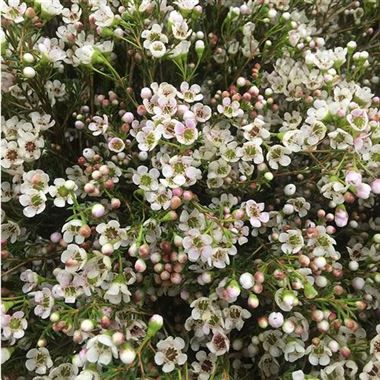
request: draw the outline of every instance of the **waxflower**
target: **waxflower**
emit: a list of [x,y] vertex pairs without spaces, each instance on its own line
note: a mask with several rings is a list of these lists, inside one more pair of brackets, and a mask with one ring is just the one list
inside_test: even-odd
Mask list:
[[178,337],[174,338],[169,336],[168,338],[157,343],[157,352],[154,357],[155,363],[162,366],[163,372],[167,373],[171,372],[175,369],[175,365],[183,365],[187,360],[187,355],[182,353],[181,350],[185,347],[185,343],[183,339]]
[[118,358],[118,352],[116,347],[113,343],[110,336],[104,334],[100,334],[88,340],[86,346],[87,350],[86,354],[86,358],[89,362],[93,363],[97,363],[100,365],[107,365],[111,363],[113,357]]
[[259,227],[264,223],[268,222],[269,220],[269,215],[267,212],[263,212],[265,206],[264,203],[257,203],[253,200],[250,200],[246,202],[245,210],[250,222],[253,227]]
[[5,0],[0,2],[2,28],[0,32],[2,98],[1,137],[1,234],[2,296],[1,313],[2,366],[3,378],[100,380],[106,378],[220,379],[225,378],[311,380],[345,379],[378,380],[380,372],[379,327],[372,323],[379,307],[380,218],[378,214],[380,135],[379,63],[375,1],[203,1],[196,0],[107,2],[103,1]]
[[48,368],[52,367],[53,365],[48,349],[43,347],[41,348],[34,348],[28,351],[26,355],[27,360],[25,364],[26,368],[30,371],[34,371],[38,374],[42,375],[47,373]]

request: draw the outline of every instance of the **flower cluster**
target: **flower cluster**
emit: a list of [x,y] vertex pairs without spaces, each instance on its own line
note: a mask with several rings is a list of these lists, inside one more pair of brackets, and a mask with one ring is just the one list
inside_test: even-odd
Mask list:
[[1,0],[2,129],[1,134],[2,202],[1,221],[2,295],[1,311],[2,369],[5,379],[191,379],[376,380],[380,376],[380,252],[380,120],[378,32],[379,6],[376,1],[208,0],[141,0],[119,1]]

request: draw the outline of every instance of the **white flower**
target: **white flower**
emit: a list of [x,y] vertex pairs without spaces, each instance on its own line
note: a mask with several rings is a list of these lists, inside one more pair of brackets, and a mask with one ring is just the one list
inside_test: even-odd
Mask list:
[[357,379],[356,375],[358,371],[358,367],[356,363],[352,360],[341,360],[341,361],[333,363],[326,367],[322,369],[320,373],[321,377],[321,380],[328,380],[332,379],[341,380],[352,380]]
[[366,111],[358,108],[357,108],[353,110],[347,116],[347,120],[352,128],[356,131],[364,131],[367,129],[368,123],[368,116]]
[[208,380],[214,371],[216,367],[216,361],[217,359],[215,355],[211,353],[208,354],[204,351],[198,351],[196,354],[196,360],[198,360],[192,363],[193,372],[197,375],[199,380]]
[[243,156],[243,152],[242,148],[238,147],[238,143],[235,141],[220,147],[220,153],[223,159],[228,162],[238,162],[241,157]]
[[279,165],[284,166],[288,166],[291,162],[291,160],[289,156],[287,156],[291,154],[291,151],[287,148],[281,145],[273,145],[273,146],[269,148],[266,158],[268,160],[269,166],[273,169],[278,169]]
[[283,333],[279,330],[268,330],[270,331],[266,331],[259,336],[260,339],[263,343],[263,347],[266,352],[267,350],[269,354],[274,357],[278,357],[281,356],[286,345],[283,338]]
[[157,211],[162,209],[166,210],[171,206],[172,191],[161,185],[159,185],[157,190],[150,192],[150,191],[145,193],[145,197],[146,199],[151,205],[150,204],[151,209]]
[[249,318],[251,317],[251,313],[247,310],[237,305],[232,305],[228,307],[230,308],[225,308],[223,311],[223,315],[225,319],[225,329],[228,330],[236,329],[240,331],[243,327],[244,323],[244,320]]
[[20,152],[25,162],[29,162],[34,161],[39,159],[41,155],[41,150],[44,146],[44,140],[42,136],[39,137],[31,133],[27,132],[20,132],[19,134],[20,136],[17,141],[20,148]]
[[113,357],[118,359],[118,351],[116,347],[112,341],[111,336],[104,334],[100,334],[88,340],[86,347],[87,351],[86,352],[86,359],[91,363],[97,363],[100,365],[109,365],[111,362]]
[[30,190],[29,192],[20,196],[19,201],[22,206],[24,206],[23,213],[25,216],[30,218],[36,215],[41,213],[45,210],[46,206],[46,202],[47,198],[43,192],[36,190]]
[[349,186],[338,181],[330,181],[321,187],[321,190],[320,190],[324,197],[331,199],[337,204],[342,204],[344,201],[344,194],[347,190]]
[[285,360],[291,363],[292,363],[305,355],[305,351],[304,344],[303,340],[290,338],[286,341],[286,345],[284,349],[284,356]]
[[[380,333],[379,333],[371,340],[370,345],[370,354],[374,356],[376,360],[380,361]],[[379,332],[379,327],[377,329]]]
[[252,161],[256,164],[261,164],[264,160],[264,158],[260,144],[260,139],[255,138],[254,140],[248,141],[244,143],[241,149],[241,159],[244,161]]
[[1,2],[1,6],[0,6],[2,17],[12,21],[17,24],[18,23],[20,23],[24,21],[24,17],[23,16],[27,8],[27,4],[23,2],[21,3],[20,4],[20,0],[8,0],[7,2],[3,1]]
[[163,130],[163,126],[160,124],[156,127],[152,121],[147,121],[145,126],[137,133],[136,137],[137,143],[138,141],[138,146],[141,151],[150,151],[154,149],[157,145],[162,135]]
[[17,196],[19,189],[19,185],[12,185],[11,183],[4,181],[1,185],[1,198],[3,203],[7,203],[8,202]]
[[107,27],[111,26],[113,22],[115,17],[110,7],[104,4],[100,3],[98,9],[93,15],[95,22],[96,25],[102,27]]
[[225,353],[229,352],[230,342],[228,338],[223,332],[216,330],[214,331],[213,332],[213,336],[211,341],[206,344],[207,348],[211,351],[210,352],[218,356],[224,355]]
[[[42,37],[38,42],[38,49],[41,53],[44,58],[51,62],[56,63],[65,59],[66,55],[65,51],[64,51],[60,45],[62,43],[63,46],[63,42],[55,38],[49,39],[51,38],[46,38]],[[35,114],[39,115],[38,111],[31,114]],[[49,116],[51,115],[47,115],[45,116]]]
[[19,126],[20,122],[17,116],[13,116],[12,118],[5,120],[5,119],[2,115],[1,119],[2,133],[7,141],[14,140],[16,140],[18,135]]
[[38,112],[33,112],[29,114],[29,115],[35,128],[39,131],[44,131],[54,126],[55,122],[54,118],[53,121],[51,115],[47,114],[42,114]]
[[174,22],[172,25],[172,31],[174,38],[178,39],[179,40],[185,40],[191,35],[192,31],[189,27],[186,21],[182,19],[181,21]]
[[207,178],[211,180],[214,179],[221,179],[227,177],[231,171],[231,167],[228,163],[227,161],[222,158],[221,158],[216,161],[212,161],[210,164],[209,162]]
[[212,255],[208,260],[208,264],[216,268],[225,268],[227,264],[228,265],[230,264],[230,260],[229,255],[234,255],[238,252],[235,246],[233,246],[230,248],[219,247],[213,248]]
[[249,218],[250,222],[253,227],[258,228],[264,223],[267,223],[269,220],[269,213],[265,212],[263,212],[265,206],[264,203],[257,203],[253,200],[248,200],[246,203],[245,209],[246,213]]
[[263,354],[261,357],[258,365],[260,369],[262,374],[262,378],[271,379],[278,377],[278,374],[280,369],[280,365],[276,359],[268,353]]
[[203,95],[200,93],[201,89],[199,85],[195,84],[194,84],[190,86],[188,82],[182,82],[180,86],[180,90],[177,94],[178,98],[182,99],[188,103],[192,103],[203,99]]
[[12,244],[15,243],[18,238],[21,234],[21,230],[20,226],[16,223],[10,220],[8,220],[5,224],[2,220],[1,227],[1,233],[2,239],[10,241]]
[[164,56],[166,52],[166,48],[164,44],[160,41],[155,41],[150,44],[149,49],[153,57],[158,58],[160,58]]
[[359,380],[378,380],[380,371],[380,361],[370,360],[364,367],[362,372],[359,376]]
[[129,290],[126,284],[122,282],[117,281],[113,281],[115,282],[112,282],[108,290],[106,291],[104,295],[104,299],[108,301],[112,304],[119,304],[123,301],[125,303],[129,303],[130,301],[131,292]]
[[280,308],[281,310],[285,311],[289,311],[298,303],[297,294],[295,291],[282,288],[281,288],[276,291],[274,298],[276,303]]
[[207,262],[207,260],[211,257],[212,253],[212,248],[211,246],[212,242],[212,237],[206,234],[202,234],[198,229],[193,228],[187,232],[187,235],[182,241],[183,246],[187,254],[190,261],[195,262],[200,258],[203,262]]
[[311,204],[308,202],[306,202],[305,198],[301,197],[296,197],[298,198],[293,198],[288,200],[287,203],[292,205],[293,206],[295,211],[299,214],[300,217],[305,217],[308,213],[311,207]]
[[[172,117],[176,114],[177,110],[177,102],[175,98],[173,97],[162,96],[158,96],[157,102],[153,106],[153,111],[155,114],[152,118],[160,120],[164,119],[164,120],[168,119]],[[159,128],[162,128],[161,124]]]
[[193,10],[196,5],[198,5],[199,1],[200,0],[178,0],[173,3],[175,4],[181,9],[185,11],[189,11]]
[[1,350],[0,354],[1,362],[0,364],[2,365],[7,361],[10,359],[12,353],[11,349],[10,349],[6,347],[2,347]]
[[281,245],[281,250],[286,254],[288,254],[293,253],[293,254],[297,253],[303,248],[304,244],[304,240],[302,235],[302,231],[296,229],[294,230],[287,230],[287,232],[280,233],[279,237],[279,241],[284,244]]
[[63,7],[60,2],[59,0],[38,0],[41,5],[41,7],[42,11],[50,16],[60,15],[62,13]]
[[61,231],[63,232],[63,239],[66,243],[70,243],[74,240],[76,244],[82,244],[86,238],[78,233],[83,224],[82,220],[77,219],[73,219],[68,222],[64,224]]
[[218,112],[226,116],[227,118],[242,117],[244,113],[242,109],[240,109],[240,104],[237,100],[233,101],[228,97],[224,97],[222,101],[222,104],[217,106],[217,108]]
[[49,193],[53,198],[54,196],[54,205],[57,207],[65,207],[66,203],[70,205],[74,203],[73,197],[75,199],[76,195],[74,193],[75,190],[77,190],[77,186],[75,183],[74,189],[70,190],[70,187],[66,185],[68,185],[68,181],[62,178],[56,178],[54,181],[54,185],[49,186]]
[[7,315],[2,316],[2,338],[9,340],[11,345],[13,345],[17,339],[21,338],[25,335],[25,331],[28,325],[27,321],[24,317],[24,312],[20,311],[16,311],[11,315],[5,314]]
[[109,140],[108,145],[109,150],[113,152],[119,153],[123,151],[125,149],[125,145],[124,141],[120,138],[116,137],[113,137],[113,138]]
[[54,305],[54,299],[52,295],[52,293],[50,289],[45,287],[40,291],[35,292],[34,295],[34,301],[36,305],[34,309],[34,311],[35,315],[40,317],[40,318],[44,319],[48,318]]
[[92,121],[88,126],[89,130],[92,132],[93,136],[98,136],[102,134],[105,134],[109,126],[108,117],[107,115],[103,115],[103,117],[97,116],[92,117]]
[[297,130],[290,130],[286,132],[285,133],[282,139],[282,144],[292,152],[299,152],[302,148],[305,139],[305,135],[304,131],[296,129]]
[[332,355],[332,351],[328,348],[329,347],[322,342],[318,345],[313,344],[307,347],[306,352],[309,356],[308,357],[309,362],[314,366],[321,365],[321,366],[325,366],[329,364],[330,362],[330,358]]
[[84,368],[75,378],[75,380],[101,380],[101,378],[98,371],[97,370],[85,369]]
[[149,49],[154,42],[168,43],[168,39],[166,35],[162,33],[162,27],[158,24],[153,24],[150,30],[144,30],[141,35],[141,37],[145,40],[143,44],[144,48]]
[[22,154],[22,151],[18,145],[17,142],[13,141],[9,141],[8,143],[5,139],[1,141],[1,166],[5,169],[9,169],[9,168],[21,165],[24,162]]
[[258,143],[260,145],[262,140],[266,140],[270,137],[270,133],[268,129],[266,128],[266,124],[262,118],[260,117],[256,117],[254,121],[254,122],[251,123],[242,127],[242,128],[244,132],[243,134],[245,139],[249,141],[253,141]]
[[65,363],[61,364],[57,367],[52,369],[49,374],[49,379],[52,380],[70,380],[77,379],[78,368],[72,364],[70,363]]
[[96,53],[95,47],[89,44],[85,44],[75,50],[74,62],[78,65],[78,64],[89,65],[91,64],[95,53]]
[[185,347],[185,343],[183,339],[178,337],[174,338],[170,336],[167,339],[159,341],[157,344],[157,351],[154,358],[156,364],[164,366],[162,367],[163,373],[168,373],[174,370],[176,365],[183,365],[187,360],[187,355],[182,353],[182,349]]
[[80,16],[81,18],[82,11],[78,4],[74,3],[75,4],[72,4],[70,9],[68,8],[64,8],[64,10],[62,12],[62,20],[67,24],[72,24],[76,22],[80,21]]
[[148,168],[145,166],[140,166],[136,169],[138,170],[133,174],[132,179],[133,183],[137,185],[142,189],[146,191],[155,191],[157,190],[159,186],[158,179],[160,175],[160,172],[155,168],[150,169],[148,173]]
[[53,81],[47,81],[45,85],[45,89],[48,96],[50,100],[51,106],[55,105],[57,100],[59,101],[63,101],[66,94],[66,85],[60,81],[59,80],[55,80]]
[[100,245],[103,246],[107,244],[112,244],[114,249],[118,249],[122,245],[126,244],[126,233],[125,229],[120,228],[120,224],[117,220],[112,220],[107,223],[101,223],[96,227],[96,231],[100,234],[99,241]]
[[192,111],[197,122],[199,122],[203,123],[210,119],[212,114],[212,111],[210,107],[201,103],[197,103],[192,107]]
[[47,370],[53,366],[53,363],[51,359],[49,351],[45,347],[41,348],[35,348],[28,351],[26,355],[27,359],[25,363],[26,368],[30,371],[34,371],[40,375],[47,373]]
[[305,137],[305,142],[309,145],[313,146],[318,144],[325,137],[327,130],[326,126],[320,121],[313,121],[315,122],[311,125],[306,124],[301,127],[301,131]]
[[25,282],[25,283],[22,288],[23,292],[26,293],[30,292],[32,290],[37,287],[38,283],[38,274],[29,269],[28,269],[24,271],[23,271],[20,276],[21,281]]
[[182,231],[188,231],[195,228],[200,230],[204,228],[205,226],[206,219],[204,214],[199,212],[197,209],[193,209],[190,214],[187,210],[183,210],[180,216],[178,228]]
[[69,244],[66,249],[62,252],[61,257],[61,261],[65,264],[65,268],[69,273],[74,273],[82,269],[85,264],[87,260],[87,252],[82,248],[81,248],[75,244]]
[[196,127],[196,123],[193,119],[188,119],[183,122],[185,123],[178,122],[176,123],[174,131],[175,132],[175,136],[178,142],[185,145],[190,145],[194,143],[197,139],[198,137],[198,131]]
[[166,162],[162,164],[162,173],[165,179],[160,182],[166,186],[173,188],[182,187],[187,187],[197,183],[195,182],[203,176],[200,170],[193,166],[194,161],[191,156],[179,156],[177,155],[172,157]]

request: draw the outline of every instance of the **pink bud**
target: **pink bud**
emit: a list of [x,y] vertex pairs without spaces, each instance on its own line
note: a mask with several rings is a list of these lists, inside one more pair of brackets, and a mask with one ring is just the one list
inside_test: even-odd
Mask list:
[[134,116],[131,112],[127,112],[121,117],[123,118],[121,118],[123,122],[130,124],[134,120]]
[[139,105],[137,109],[137,111],[138,115],[142,116],[146,114],[147,111],[146,110],[144,105]]
[[194,195],[191,191],[190,191],[187,190],[183,192],[183,199],[186,201],[191,201],[193,199]]
[[141,90],[141,98],[143,99],[147,99],[152,97],[152,91],[148,88],[146,87]]
[[113,209],[117,209],[120,208],[121,204],[121,203],[120,199],[116,198],[112,198],[114,199],[111,199],[111,206]]
[[182,202],[180,198],[177,196],[173,196],[170,202],[170,205],[171,209],[175,210],[176,209],[180,207]]
[[94,184],[92,183],[86,183],[84,186],[84,191],[89,194],[94,192],[95,188]]
[[368,199],[370,195],[371,190],[371,186],[368,186],[370,185],[364,183],[360,183],[355,186],[356,194],[358,198],[364,199]]
[[284,318],[281,312],[271,312],[269,316],[268,321],[272,328],[277,328],[281,327],[284,322]]
[[172,192],[173,196],[177,196],[179,197],[183,194],[183,190],[180,188],[176,188],[172,190]]
[[94,217],[99,218],[105,215],[105,209],[103,205],[101,204],[95,204],[92,208],[91,212]]
[[371,184],[372,192],[375,194],[380,194],[380,179],[375,179]]
[[264,329],[268,327],[268,321],[267,317],[263,316],[258,318],[258,325],[262,328]]
[[58,243],[62,238],[62,237],[61,233],[57,232],[55,232],[51,234],[50,237],[51,242],[56,243]]
[[251,293],[248,298],[248,304],[250,308],[254,309],[258,307],[259,305],[259,300],[257,296],[255,294]]
[[362,182],[362,177],[360,173],[352,171],[350,171],[346,173],[345,180],[346,183],[352,185],[356,185]]
[[137,260],[136,261],[134,267],[136,271],[136,272],[141,273],[145,271],[147,267],[145,262],[143,261],[145,260],[139,259]]
[[235,211],[234,212],[233,214],[235,218],[239,220],[243,219],[243,218],[245,214],[244,210],[240,209],[239,209]]
[[335,212],[335,222],[338,227],[343,227],[347,225],[348,221],[348,214],[345,209],[341,208],[337,208]]

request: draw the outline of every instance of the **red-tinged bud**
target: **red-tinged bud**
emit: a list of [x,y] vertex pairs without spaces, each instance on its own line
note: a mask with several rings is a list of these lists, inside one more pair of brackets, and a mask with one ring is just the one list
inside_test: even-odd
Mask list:
[[82,226],[81,226],[79,230],[79,234],[84,237],[87,238],[91,236],[91,229],[87,224]]
[[106,329],[110,327],[111,323],[111,321],[109,317],[105,315],[103,315],[100,321],[100,326],[101,324],[102,328]]
[[260,328],[264,329],[268,327],[268,318],[265,316],[261,316],[263,317],[259,317],[257,321]]
[[139,254],[141,258],[147,258],[149,256],[150,252],[150,248],[148,244],[144,244],[139,247]]
[[173,196],[170,202],[170,206],[172,210],[175,210],[181,206],[182,202],[182,200],[177,196]]
[[346,359],[348,359],[351,355],[351,350],[346,346],[341,348],[340,349],[339,351],[342,356]]

